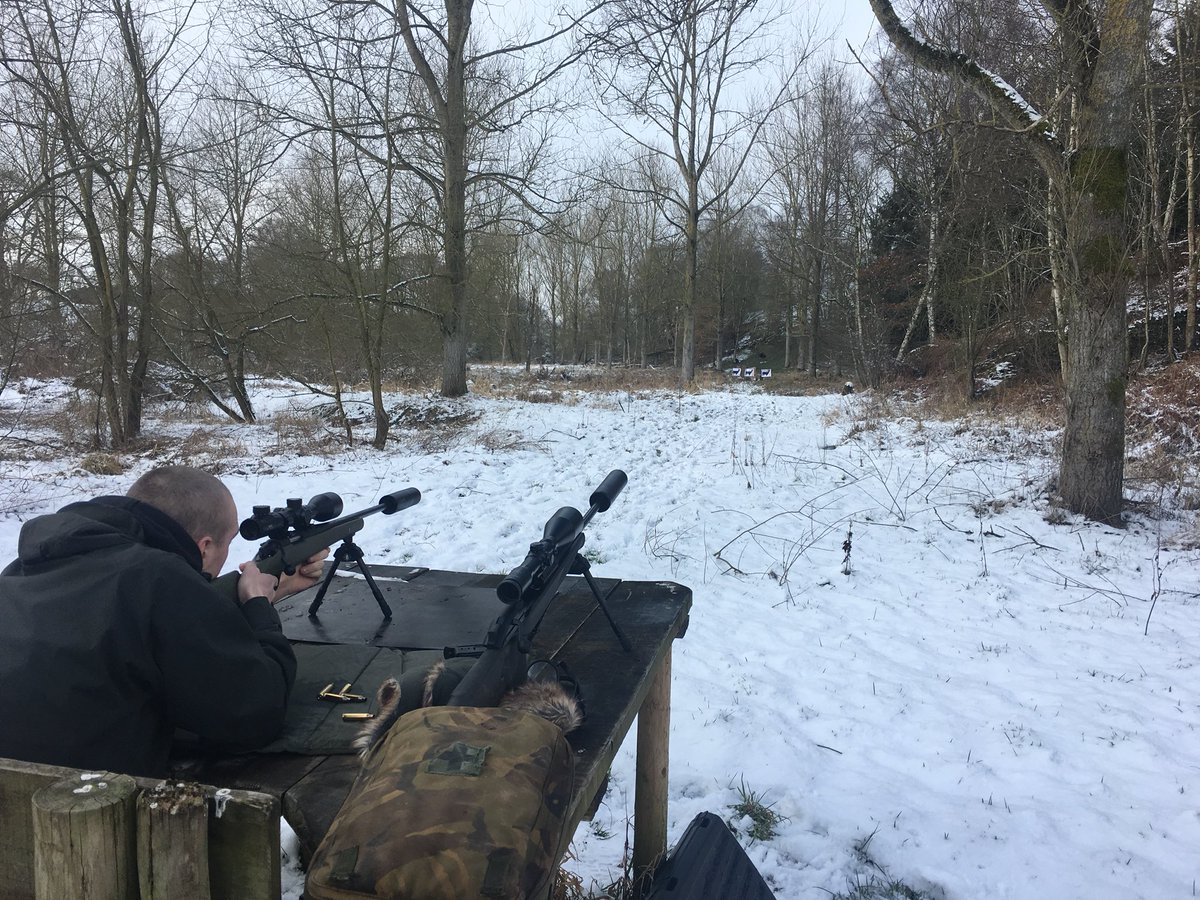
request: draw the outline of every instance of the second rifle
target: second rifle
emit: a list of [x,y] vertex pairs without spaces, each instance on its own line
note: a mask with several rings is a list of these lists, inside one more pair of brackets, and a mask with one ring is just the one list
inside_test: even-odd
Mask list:
[[526,558],[497,585],[497,595],[506,607],[491,626],[481,644],[445,648],[445,657],[475,656],[477,660],[449,696],[448,705],[475,706],[494,706],[505,692],[523,680],[533,639],[549,607],[558,595],[564,578],[569,574],[582,574],[624,650],[632,651],[629,641],[612,616],[605,599],[591,574],[589,562],[580,552],[585,542],[584,530],[596,513],[607,511],[628,481],[625,471],[612,470],[590,496],[588,512],[582,514],[574,507],[562,507],[545,523],[542,539],[531,544]]

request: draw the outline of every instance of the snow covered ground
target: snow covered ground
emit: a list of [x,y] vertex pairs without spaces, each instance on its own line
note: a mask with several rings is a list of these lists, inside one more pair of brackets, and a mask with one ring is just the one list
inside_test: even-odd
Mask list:
[[[515,566],[557,506],[580,505],[610,468],[624,468],[630,484],[609,512],[592,521],[587,546],[598,576],[681,581],[695,592],[690,629],[674,649],[669,843],[704,809],[729,817],[740,791],[751,790],[783,818],[770,840],[743,842],[779,898],[822,898],[871,881],[896,879],[931,897],[952,900],[1194,897],[1200,866],[1200,566],[1194,512],[1151,520],[1134,513],[1121,531],[1061,514],[1045,495],[1055,469],[1055,434],[1005,424],[947,423],[878,417],[867,396],[785,397],[737,384],[709,392],[568,393],[556,404],[472,396],[458,403],[396,394],[389,402],[438,417],[467,413],[478,417],[448,429],[405,430],[387,453],[359,447],[327,457],[290,452],[283,422],[313,398],[266,385],[257,400],[267,414],[259,426],[205,425],[189,459],[216,464],[242,509],[333,489],[351,510],[372,504],[386,491],[413,485],[424,494],[420,505],[391,517],[372,516],[358,539],[373,562],[495,572]],[[165,457],[131,458],[123,476],[86,475],[75,456],[6,462],[0,482],[0,544],[11,557],[22,520],[84,495],[121,492],[136,474]],[[617,878],[633,803],[633,736],[618,755],[600,815],[576,832],[571,869],[599,887]],[[55,387],[27,385],[0,398],[1,421],[17,426]],[[149,426],[168,445],[192,428],[179,414]],[[299,897],[300,876],[292,869],[284,896]],[[238,542],[230,560],[250,558],[254,547]]]

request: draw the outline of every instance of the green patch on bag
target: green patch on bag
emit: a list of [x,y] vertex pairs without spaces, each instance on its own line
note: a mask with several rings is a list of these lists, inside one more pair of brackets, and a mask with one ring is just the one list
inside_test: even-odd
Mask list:
[[456,742],[439,756],[428,761],[425,770],[431,774],[478,776],[482,774],[489,746],[474,747],[461,742]]

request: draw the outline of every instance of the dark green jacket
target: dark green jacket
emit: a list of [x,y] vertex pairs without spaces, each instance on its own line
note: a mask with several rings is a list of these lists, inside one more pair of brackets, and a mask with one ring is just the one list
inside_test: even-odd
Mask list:
[[249,749],[270,742],[280,730],[297,663],[274,610],[265,598],[236,602],[236,574],[211,581],[201,571],[200,551],[180,525],[152,506],[124,497],[101,497],[28,521],[20,532],[18,558],[0,573],[0,757],[141,775],[164,775],[175,729],[193,732],[201,741],[233,749]]

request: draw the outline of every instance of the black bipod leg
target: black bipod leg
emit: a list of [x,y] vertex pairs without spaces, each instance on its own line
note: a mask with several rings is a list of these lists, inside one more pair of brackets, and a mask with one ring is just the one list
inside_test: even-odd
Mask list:
[[335,552],[332,562],[326,570],[321,584],[306,614],[311,618],[315,618],[329,587],[338,570],[343,559],[340,546]]
[[[584,577],[600,607],[622,647],[627,652],[632,652],[632,646],[612,615],[606,603],[606,599],[601,594],[598,586],[590,572],[590,564],[586,558],[578,554],[571,568],[572,574],[582,574]],[[613,587],[614,591],[619,583]]]
[[392,610],[385,600],[380,589],[375,581],[365,560],[363,550],[348,537],[344,541],[342,547],[338,550],[346,550],[346,556],[355,562],[368,584],[384,618],[390,620],[392,616]]
[[348,536],[334,552],[334,563],[326,573],[324,581],[308,611],[309,617],[314,617],[322,602],[325,594],[340,564],[348,559],[355,563],[366,580],[385,619],[392,619],[392,610],[386,602],[365,561],[363,551]]

